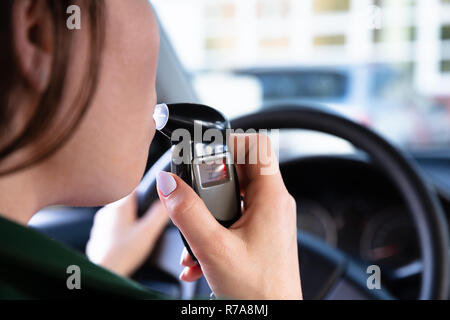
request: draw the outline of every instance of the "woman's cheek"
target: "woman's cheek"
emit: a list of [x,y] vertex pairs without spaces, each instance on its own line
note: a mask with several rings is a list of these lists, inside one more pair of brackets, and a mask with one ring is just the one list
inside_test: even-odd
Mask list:
[[[150,7],[146,1],[115,1],[108,2],[111,14],[108,21],[101,82],[98,91],[98,103],[96,109],[98,122],[96,126],[101,128],[102,133],[97,137],[102,143],[101,147],[106,157],[98,167],[102,173],[111,175],[109,181],[117,186],[111,186],[111,190],[115,195],[130,192],[137,186],[141,179],[146,166],[150,145],[155,133],[155,125],[153,119],[153,112],[156,101],[156,92],[155,87],[159,42],[157,25]],[[128,17],[133,17],[131,24]]]

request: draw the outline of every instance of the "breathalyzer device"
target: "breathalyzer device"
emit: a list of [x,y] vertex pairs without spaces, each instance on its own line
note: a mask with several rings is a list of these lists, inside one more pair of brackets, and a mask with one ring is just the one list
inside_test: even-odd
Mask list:
[[[241,215],[241,202],[239,184],[233,159],[227,144],[227,131],[230,127],[229,121],[219,112],[212,108],[204,105],[184,103],[177,104],[160,104],[156,106],[154,116],[156,127],[164,136],[171,140],[171,172],[178,176],[194,189],[216,220],[225,227],[231,226]],[[184,237],[180,232],[184,243],[191,256],[196,259]]]

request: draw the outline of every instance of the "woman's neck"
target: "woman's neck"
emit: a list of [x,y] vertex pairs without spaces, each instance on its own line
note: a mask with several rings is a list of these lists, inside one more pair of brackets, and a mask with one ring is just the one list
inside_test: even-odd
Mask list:
[[0,177],[0,216],[21,224],[26,225],[35,213],[47,205],[45,198],[45,187],[39,184],[41,182],[31,169],[23,172],[2,177]]

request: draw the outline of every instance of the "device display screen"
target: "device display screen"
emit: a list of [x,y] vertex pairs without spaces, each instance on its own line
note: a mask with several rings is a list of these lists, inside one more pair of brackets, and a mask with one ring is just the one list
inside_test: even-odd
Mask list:
[[200,174],[201,184],[203,188],[209,187],[220,184],[228,180],[229,180],[229,176],[228,167],[226,163],[226,158],[223,158],[220,163],[217,161],[205,163],[205,162],[199,164],[199,170]]

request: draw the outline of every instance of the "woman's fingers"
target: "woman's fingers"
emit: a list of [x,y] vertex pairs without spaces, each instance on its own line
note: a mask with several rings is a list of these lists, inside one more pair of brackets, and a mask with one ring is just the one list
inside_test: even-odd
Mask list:
[[191,267],[185,267],[181,274],[180,275],[179,279],[188,282],[192,282],[198,280],[203,275],[201,267],[198,265]]
[[141,219],[137,223],[135,227],[138,233],[147,239],[146,242],[154,244],[168,224],[169,219],[166,208],[164,206],[160,201],[155,201]]
[[182,254],[181,253],[180,265],[187,267],[192,267],[197,265],[199,264],[195,261],[193,259],[189,253],[186,248],[184,248]]
[[[279,203],[279,201],[271,202],[267,200],[279,197],[281,201],[288,194],[279,170],[279,163],[268,136],[259,134],[232,134],[230,137],[230,149],[232,150],[242,194],[244,192],[244,208],[248,208],[253,204],[266,203],[269,205],[273,203]],[[266,210],[269,213],[274,211]]]
[[216,252],[216,249],[221,248],[221,241],[211,241],[213,236],[216,239],[223,239],[228,231],[217,222],[204,203],[195,192],[192,188],[187,185],[181,178],[166,172],[160,172],[157,177],[158,191],[159,196],[162,202],[165,206],[171,219],[185,237],[196,257],[200,259]]
[[86,249],[88,257],[94,262],[124,276],[132,274],[145,260],[153,248],[162,232],[166,226],[168,221],[168,216],[165,207],[158,201],[154,203],[144,216],[140,219],[137,218],[136,211],[137,204],[135,191],[133,193],[119,201],[104,207],[96,214],[90,238]]
[[164,206],[160,201],[155,201],[146,212],[138,222],[157,231],[164,228],[168,224],[169,219],[166,208]]
[[240,184],[242,190],[247,188],[248,184],[262,183],[271,184],[274,179],[278,181],[280,176],[278,160],[271,144],[269,136],[258,134],[232,134],[229,139],[230,149],[233,154],[234,162],[236,166]]

